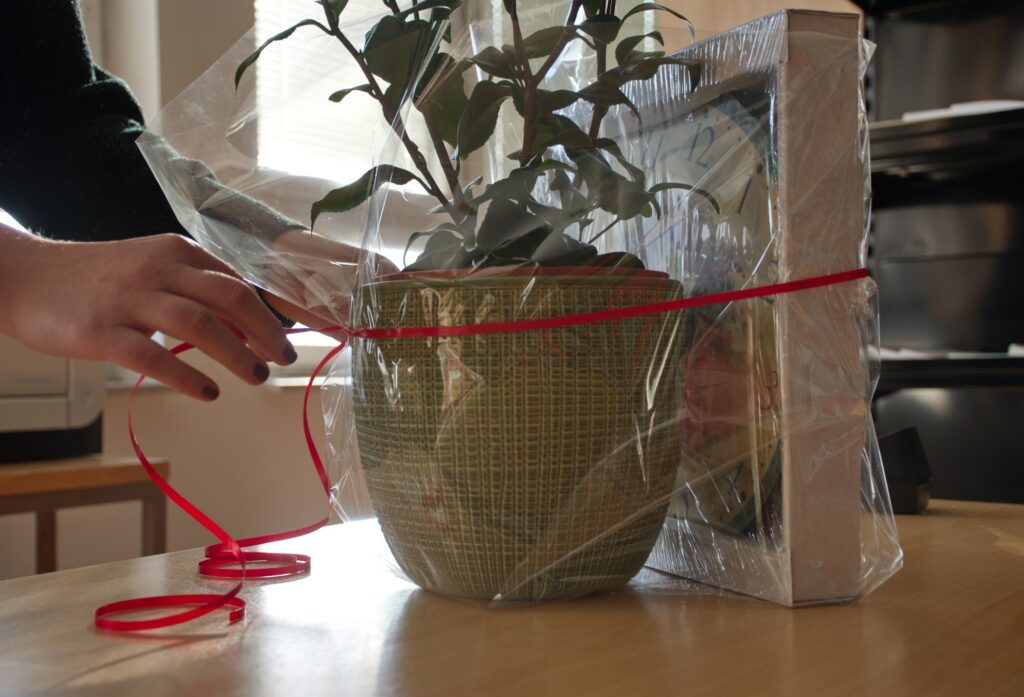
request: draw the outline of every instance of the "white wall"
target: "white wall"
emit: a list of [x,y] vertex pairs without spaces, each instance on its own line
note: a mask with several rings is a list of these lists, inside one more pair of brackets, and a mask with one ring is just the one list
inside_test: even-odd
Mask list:
[[860,13],[860,9],[849,0],[662,0],[661,4],[668,6],[688,17],[699,31],[720,31],[783,9],[805,9],[838,12]]

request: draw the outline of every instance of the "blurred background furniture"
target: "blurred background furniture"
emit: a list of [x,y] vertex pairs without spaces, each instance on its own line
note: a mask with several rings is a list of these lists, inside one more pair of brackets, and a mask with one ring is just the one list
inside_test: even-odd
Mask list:
[[865,13],[865,34],[878,45],[867,79],[874,205],[869,266],[880,288],[881,340],[884,350],[875,412],[880,435],[908,428],[917,428],[932,471],[932,496],[948,498],[1024,503],[1024,350],[1012,346],[1024,343],[1024,201],[1020,186],[1024,153],[1024,3],[1007,0],[857,0]]
[[[36,574],[57,571],[57,510],[64,508],[133,500],[142,501],[142,555],[149,555],[166,552],[166,500],[162,492],[149,478],[142,466],[133,458],[110,459],[96,456],[81,458],[41,462],[6,464],[0,467],[0,515],[33,512],[36,519]],[[162,477],[168,478],[170,467],[166,460],[151,459],[153,466]]]

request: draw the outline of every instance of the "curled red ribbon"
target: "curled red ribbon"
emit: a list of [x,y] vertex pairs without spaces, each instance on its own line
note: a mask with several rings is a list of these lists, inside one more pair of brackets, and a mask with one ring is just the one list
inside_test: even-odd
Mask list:
[[[138,598],[108,604],[94,610],[94,625],[101,630],[127,632],[157,629],[184,623],[223,608],[228,611],[228,623],[238,622],[244,617],[245,601],[239,597],[245,578],[284,578],[306,574],[311,570],[311,560],[307,555],[284,553],[250,552],[242,548],[303,536],[322,527],[329,521],[329,514],[311,525],[285,532],[239,540],[235,540],[209,517],[163,479],[149,461],[137,440],[133,426],[131,404],[145,376],[140,376],[131,393],[128,420],[129,434],[136,456],[153,482],[178,506],[219,539],[220,543],[206,547],[205,557],[198,565],[200,575],[217,578],[238,579],[238,583],[226,593],[175,595]],[[313,371],[304,393],[302,416],[307,447],[325,493],[330,501],[330,485],[328,475],[314,443],[308,421],[308,401],[316,377],[327,363],[345,347],[345,341],[330,350]],[[154,618],[135,620],[111,619],[117,615],[147,610],[190,607],[190,609]],[[184,342],[171,350],[176,356],[195,347]],[[250,563],[261,563],[260,567],[248,568]],[[287,333],[296,333],[310,330],[291,330]]]
[[[114,602],[95,609],[94,622],[97,629],[122,632],[140,631],[177,625],[222,609],[228,612],[228,623],[237,622],[244,617],[245,602],[239,595],[246,578],[287,578],[310,573],[311,561],[307,555],[247,551],[243,548],[303,536],[326,525],[330,514],[309,526],[276,534],[236,540],[162,478],[147,459],[135,436],[129,403],[129,434],[137,457],[151,479],[172,501],[221,541],[205,549],[205,558],[199,564],[199,573],[207,577],[238,579],[238,583],[225,593],[154,596]],[[375,339],[459,336],[534,331],[625,319],[795,292],[850,282],[869,277],[866,269],[860,268],[839,273],[670,301],[550,318],[440,327],[357,329],[326,327],[318,331],[340,332],[346,337],[324,357],[314,370],[305,389],[302,412],[304,436],[311,458],[328,500],[331,496],[329,479],[312,437],[308,417],[308,401],[316,378],[328,362],[341,351],[352,337]],[[188,609],[154,618],[139,620],[118,620],[111,617],[125,613],[168,608]],[[171,352],[176,355],[192,349],[192,344],[177,345]],[[132,401],[145,376],[140,376],[131,393]],[[261,566],[249,568],[255,562]]]

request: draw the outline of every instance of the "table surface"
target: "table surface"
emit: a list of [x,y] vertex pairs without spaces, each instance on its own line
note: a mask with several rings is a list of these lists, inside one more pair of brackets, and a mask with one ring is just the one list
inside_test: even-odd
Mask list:
[[0,694],[125,695],[506,695],[865,695],[1024,695],[1024,506],[938,501],[922,516],[897,518],[906,557],[904,569],[870,595],[851,605],[791,610],[693,585],[678,585],[646,570],[623,591],[581,600],[526,607],[492,609],[423,592],[396,576],[375,523],[334,526],[275,548],[313,554],[313,574],[290,582],[247,584],[248,619],[228,627],[220,615],[158,635],[117,636],[92,630],[91,611],[104,602],[140,595],[227,587],[195,578],[195,550],[0,582]]

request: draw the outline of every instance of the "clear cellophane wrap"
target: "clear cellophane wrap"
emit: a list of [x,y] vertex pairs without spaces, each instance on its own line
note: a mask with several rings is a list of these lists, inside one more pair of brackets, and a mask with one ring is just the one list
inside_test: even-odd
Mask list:
[[[454,135],[459,113],[436,113],[441,98],[464,109],[480,82],[501,80],[472,60],[513,42],[509,17],[469,7],[430,25],[423,55],[448,54],[457,76],[417,65],[390,118],[360,89],[332,102],[328,96],[365,81],[344,44],[311,24],[268,46],[235,86],[236,69],[270,34],[248,35],[164,111],[139,143],[179,218],[195,239],[258,286],[336,327],[350,345],[333,364],[322,391],[334,508],[343,521],[376,516],[401,572],[426,589],[486,601],[563,599],[622,586],[643,567],[787,605],[845,601],[867,593],[897,571],[902,561],[869,407],[877,375],[877,312],[874,283],[856,274],[865,264],[870,188],[862,74],[870,53],[852,16],[789,11],[704,38],[676,20],[639,12],[624,24],[622,36],[659,32],[670,54],[698,67],[665,65],[653,76],[621,87],[629,102],[603,107],[604,164],[626,177],[639,168],[646,188],[668,182],[645,212],[622,220],[602,206],[566,233],[614,261],[600,266],[538,263],[535,257],[456,269],[405,269],[431,244],[428,232],[450,222],[450,212],[419,184],[428,179],[450,196],[452,168],[470,203],[521,164],[508,156],[522,146],[522,121],[513,98],[498,104],[496,126],[485,145],[466,157],[432,137],[441,118]],[[585,198],[592,194],[567,149],[555,144],[543,155],[557,164],[530,182],[526,192],[539,209],[565,204],[562,171]],[[583,41],[573,41],[551,68],[544,89],[581,91],[594,81],[598,63]],[[344,213],[311,209],[366,172],[370,197]],[[565,22],[563,2],[519,14],[524,35]],[[379,16],[342,13],[338,26],[358,53]],[[331,148],[304,150],[307,159],[281,157],[305,141],[340,144],[347,157],[332,172]],[[557,112],[588,131],[594,116],[594,103],[579,99]],[[400,166],[416,179],[383,175],[380,165]],[[643,269],[614,262],[624,252],[643,262]],[[320,6],[310,1],[292,20],[313,16]],[[787,283],[826,279],[796,291]],[[693,584],[657,583],[693,593]]]

